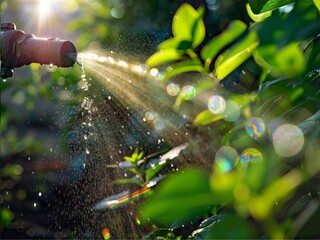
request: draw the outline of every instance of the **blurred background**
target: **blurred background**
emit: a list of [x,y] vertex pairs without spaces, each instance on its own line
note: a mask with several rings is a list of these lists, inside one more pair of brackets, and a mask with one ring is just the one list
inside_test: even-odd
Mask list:
[[[106,223],[102,215],[92,215],[88,206],[108,192],[107,188],[93,199],[90,195],[94,191],[83,191],[82,185],[89,182],[83,179],[86,155],[73,125],[79,114],[79,99],[83,98],[77,85],[81,78],[81,68],[77,65],[67,70],[33,64],[15,69],[14,77],[1,81],[1,158],[0,165],[1,169],[0,194],[1,238],[89,238],[100,237],[100,231]],[[183,2],[187,2],[196,7],[203,5],[206,9],[205,21],[207,32],[206,39],[210,39],[225,29],[234,18],[248,23],[249,19],[244,8],[246,0],[208,0],[180,1],[165,0],[157,1],[132,0],[1,0],[1,22],[14,22],[18,29],[39,37],[55,37],[72,41],[79,52],[99,49],[103,52],[115,52],[123,55],[128,59],[143,62],[155,51],[158,44],[171,36],[171,23],[174,13]],[[135,232],[132,236],[140,236],[144,230],[130,229]],[[114,122],[114,129],[119,126]],[[124,124],[131,125],[124,121],[120,124]],[[89,224],[88,217],[93,219]],[[120,160],[123,154],[118,154]],[[101,176],[106,172],[101,170]]]

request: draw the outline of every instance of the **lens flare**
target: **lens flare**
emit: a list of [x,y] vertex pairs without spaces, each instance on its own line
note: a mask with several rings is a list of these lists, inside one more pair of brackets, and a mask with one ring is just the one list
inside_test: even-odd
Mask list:
[[217,152],[215,158],[215,162],[216,170],[223,173],[229,172],[235,165],[236,164],[238,159],[238,155],[237,151],[233,148],[229,146],[222,146]]
[[146,74],[148,72],[148,68],[147,65],[143,64],[140,64],[139,67],[139,72],[142,74]]
[[221,114],[225,111],[226,107],[226,102],[224,98],[218,95],[214,95],[209,98],[208,105],[209,110],[214,114]]
[[250,118],[246,123],[246,130],[249,136],[255,139],[259,138],[260,136],[264,134],[265,130],[265,124],[263,120],[259,118],[255,117],[254,118]]
[[156,68],[151,68],[149,73],[150,73],[151,76],[156,77],[159,72],[160,71]]
[[240,158],[242,164],[246,164],[250,162],[254,163],[258,163],[263,161],[263,157],[262,153],[258,150],[254,148],[248,148],[243,151]]
[[141,222],[138,216],[137,217],[136,215],[135,220],[138,225],[141,225]]
[[238,120],[240,116],[241,112],[238,103],[232,100],[228,100],[226,104],[226,108],[224,112],[223,111],[223,116],[224,120],[225,120],[229,122],[234,122]]
[[189,100],[193,99],[196,95],[196,91],[195,87],[191,86],[192,85],[187,85],[183,87],[180,94],[181,94],[181,95],[185,100]]
[[96,205],[95,205],[94,209],[98,210],[103,209],[109,208],[110,209],[115,209],[130,202],[139,198],[145,195],[151,191],[151,186],[146,186],[142,188],[133,192],[127,191],[121,193],[116,195],[114,195],[103,200]]
[[277,154],[283,157],[290,157],[295,155],[300,152],[303,146],[304,142],[304,136],[300,128],[291,124],[285,124],[276,129],[276,130],[273,135],[273,142],[274,148]]
[[180,87],[179,85],[174,83],[170,83],[167,87],[167,93],[171,96],[176,96],[180,94]]
[[145,113],[145,116],[148,121],[152,121],[159,115],[155,112],[153,111],[149,111]]
[[163,72],[160,72],[156,74],[155,78],[160,81],[164,79],[164,75],[165,76]]

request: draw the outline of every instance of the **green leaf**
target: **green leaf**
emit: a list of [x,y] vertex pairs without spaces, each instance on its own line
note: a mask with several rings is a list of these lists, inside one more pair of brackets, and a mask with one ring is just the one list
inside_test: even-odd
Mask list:
[[143,238],[143,239],[148,240],[157,240],[164,239],[168,240],[173,239],[171,240],[176,240],[177,238],[171,230],[167,229],[158,229],[148,235],[144,237]]
[[248,222],[246,221],[247,220],[236,215],[228,215],[224,217],[224,218],[212,225],[210,232],[206,237],[208,239],[252,239],[257,237],[256,234],[254,227]]
[[246,5],[246,9],[248,14],[253,21],[256,22],[260,22],[264,20],[270,16],[272,15],[272,11],[265,12],[260,14],[254,14],[251,9],[250,4],[247,3]]
[[196,72],[205,72],[205,71],[200,61],[196,59],[190,59],[178,63],[167,68],[165,75],[165,79],[169,79],[175,76],[183,73],[195,71]]
[[0,92],[6,90],[7,89],[12,85],[10,81],[5,81],[1,80],[0,85]]
[[258,14],[266,12],[271,11],[278,8],[295,2],[297,0],[249,0],[249,3],[252,10],[254,14]]
[[172,31],[174,36],[180,39],[182,39],[192,41],[192,47],[195,47],[199,45],[203,40],[205,36],[205,28],[204,23],[202,19],[202,15],[201,11],[197,12],[192,6],[186,3],[185,3],[178,9],[174,16],[172,26]]
[[192,43],[191,41],[175,38],[171,38],[167,40],[166,40],[159,45],[158,48],[163,50],[166,49],[170,49],[185,50],[190,49],[192,45]]
[[214,57],[215,57],[222,48],[233,41],[243,33],[247,28],[246,24],[238,20],[234,20],[228,27],[224,32],[214,38],[202,49],[201,54],[202,59],[208,63],[205,64],[209,65]]
[[0,104],[0,119],[1,117],[0,125],[0,129],[1,133],[3,131],[7,128],[7,125],[9,117],[8,110],[6,106],[2,104]]
[[118,184],[136,184],[140,186],[141,186],[144,184],[140,181],[142,180],[136,179],[118,179],[114,181],[111,183]]
[[146,178],[146,182],[150,181],[154,176],[166,166],[166,164],[159,164],[155,165],[156,166],[150,168],[147,170],[146,170],[145,174]]
[[232,72],[234,70],[240,65],[248,58],[251,56],[253,50],[258,46],[259,42],[258,37],[255,31],[251,31],[243,40],[230,49],[226,51],[221,55],[218,58],[215,64],[215,74],[218,79],[222,79]]
[[142,151],[138,154],[137,159],[137,161],[141,160],[141,159],[143,156],[144,152]]
[[128,156],[124,156],[124,160],[134,163],[135,162],[135,158],[134,160],[133,158]]
[[146,62],[146,64],[149,66],[147,67],[152,67],[166,63],[182,59],[183,57],[183,56],[180,52],[175,49],[163,49],[165,50],[160,50],[152,55],[153,56],[150,56]]
[[278,67],[279,71],[286,75],[291,77],[299,75],[303,73],[306,67],[305,59],[303,53],[297,44],[293,43],[286,46],[279,51],[275,57],[276,66]]
[[313,0],[313,2],[316,7],[319,12],[320,10],[320,0]]
[[192,47],[195,48],[201,44],[205,37],[205,26],[202,18],[199,14],[198,18],[195,23],[192,30]]
[[212,114],[209,110],[204,110],[204,111],[198,114],[194,120],[193,124],[195,125],[193,126],[207,125],[213,122],[215,122],[222,119],[224,117],[221,115],[216,115]]
[[191,170],[186,170],[182,173],[178,173],[170,176],[165,180],[162,183],[154,194],[141,206],[141,217],[144,219],[150,219],[151,221],[160,225],[170,227],[182,225],[191,221],[195,221],[206,213],[208,209],[212,204],[213,195],[210,189],[208,176],[202,172]]

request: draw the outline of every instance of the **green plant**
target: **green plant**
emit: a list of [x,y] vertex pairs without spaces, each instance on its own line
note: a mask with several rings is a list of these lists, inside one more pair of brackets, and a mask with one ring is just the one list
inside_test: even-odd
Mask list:
[[[146,61],[149,67],[176,62],[168,66],[164,77],[168,80],[187,72],[213,73],[217,80],[224,79],[252,57],[262,70],[257,79],[260,88],[245,95],[229,94],[229,100],[241,108],[241,117],[231,122],[223,111],[210,108],[217,100],[224,108],[228,107],[228,102],[221,98],[209,100],[209,108],[199,113],[194,122],[195,127],[216,123],[215,128],[223,129],[221,140],[221,150],[217,151],[211,174],[189,169],[170,176],[160,184],[157,190],[141,207],[141,216],[143,220],[168,229],[165,234],[181,236],[179,230],[187,226],[191,229],[202,221],[197,229],[188,238],[200,239],[213,238],[255,238],[265,236],[272,238],[311,237],[319,237],[319,232],[306,225],[316,226],[319,215],[319,198],[315,189],[303,191],[304,187],[308,190],[310,182],[316,181],[320,168],[318,153],[314,145],[319,143],[319,109],[320,105],[319,78],[320,55],[319,46],[319,10],[317,1],[252,1],[247,6],[249,14],[256,22],[249,27],[239,21],[232,22],[226,30],[199,49],[205,35],[202,7],[197,10],[184,3],[176,13],[172,25],[173,38],[165,41],[159,45],[159,50]],[[278,8],[291,3],[293,8],[290,12],[279,12]],[[199,91],[210,91],[212,85],[198,83]],[[176,108],[183,104],[185,97],[181,93],[176,99]],[[270,132],[271,141],[266,137],[261,137],[266,131]],[[300,113],[305,109],[309,112],[309,119]],[[289,125],[276,123],[280,118]],[[305,200],[305,196],[311,196],[306,203]],[[290,145],[283,147],[284,141]],[[297,143],[291,146],[289,141]],[[158,237],[154,232],[153,238]],[[282,130],[279,126],[289,131]]]

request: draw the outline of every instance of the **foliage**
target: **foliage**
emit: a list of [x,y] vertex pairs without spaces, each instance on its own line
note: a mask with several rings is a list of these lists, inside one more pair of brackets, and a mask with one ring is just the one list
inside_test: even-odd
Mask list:
[[[202,24],[202,9],[194,10],[189,4],[183,4],[175,14],[172,29],[174,37],[161,43],[158,51],[148,59],[147,64],[151,67],[178,61],[179,62],[168,66],[165,76],[167,80],[190,71],[213,73],[216,78],[220,80],[231,74],[248,59],[253,57],[255,61],[261,68],[258,91],[244,96],[233,94],[229,97],[241,107],[242,117],[231,124],[225,126],[223,116],[208,110],[201,111],[194,121],[195,126],[209,125],[215,122],[227,128],[221,139],[221,146],[227,145],[243,151],[242,156],[237,156],[230,169],[225,170],[217,158],[213,165],[213,170],[208,178],[207,173],[188,169],[172,175],[160,183],[154,194],[141,206],[140,215],[145,222],[150,222],[162,228],[173,229],[177,232],[195,224],[200,220],[216,218],[205,227],[200,224],[198,229],[189,235],[190,239],[225,238],[255,238],[265,236],[273,238],[302,237],[319,237],[319,232],[306,228],[305,222],[315,224],[314,213],[319,217],[319,201],[317,196],[303,190],[311,181],[315,181],[320,169],[317,157],[310,157],[308,147],[303,148],[301,154],[293,154],[291,158],[280,156],[275,149],[275,136],[270,135],[274,143],[266,138],[250,138],[244,131],[249,119],[260,115],[270,123],[277,118],[285,118],[289,122],[296,124],[303,130],[306,145],[310,147],[315,142],[319,142],[319,125],[313,125],[319,123],[320,92],[314,89],[319,89],[319,32],[320,22],[316,2],[308,1],[250,1],[248,11],[257,23],[253,24],[247,29],[245,24],[237,20],[231,23],[225,31],[211,40],[199,51],[198,46],[204,40]],[[307,108],[313,115],[312,122],[299,114],[299,106]],[[309,202],[302,205],[301,201],[294,196],[298,190],[303,192],[303,197],[312,196]],[[294,2],[294,8],[288,13],[283,14],[276,9]],[[248,158],[244,149],[249,147],[252,155]],[[304,128],[305,124],[311,124],[312,133]],[[298,207],[302,207],[294,214],[288,214]],[[256,14],[269,13],[258,19]],[[300,222],[305,215],[309,220]],[[165,54],[173,51],[175,55]],[[259,233],[255,230],[258,224]],[[289,118],[299,119],[293,121]],[[208,91],[212,86],[208,85]],[[294,166],[291,162],[297,162]],[[314,209],[312,214],[310,209]]]

